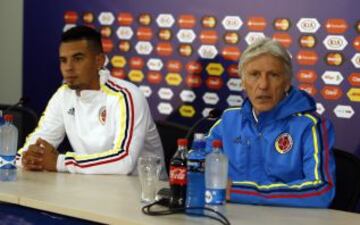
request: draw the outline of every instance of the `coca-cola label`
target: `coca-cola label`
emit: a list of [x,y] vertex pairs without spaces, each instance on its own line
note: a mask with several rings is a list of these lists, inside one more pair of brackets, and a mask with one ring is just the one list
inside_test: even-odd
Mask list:
[[184,166],[170,166],[170,185],[186,185],[187,182],[186,177],[186,167]]

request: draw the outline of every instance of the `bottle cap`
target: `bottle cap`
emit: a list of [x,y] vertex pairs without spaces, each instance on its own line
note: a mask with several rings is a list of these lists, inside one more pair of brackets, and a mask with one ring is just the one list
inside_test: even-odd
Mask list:
[[218,139],[217,139],[215,140],[214,140],[212,144],[213,148],[222,148],[222,141]]
[[11,114],[5,114],[4,116],[4,120],[10,122],[14,121],[13,120],[13,115]]
[[184,138],[181,138],[177,139],[177,145],[180,146],[187,146],[188,144],[188,140]]

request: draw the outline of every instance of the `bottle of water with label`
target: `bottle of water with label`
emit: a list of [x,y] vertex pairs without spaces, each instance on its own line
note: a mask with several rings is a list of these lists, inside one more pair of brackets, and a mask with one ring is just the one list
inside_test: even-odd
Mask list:
[[222,142],[219,140],[214,140],[212,144],[213,149],[211,153],[206,156],[205,167],[206,167],[205,176],[206,189],[205,196],[206,207],[211,208],[223,214],[225,213],[226,188],[227,184],[228,174],[228,158],[223,154],[222,149]]
[[[187,166],[187,180],[188,178],[186,197],[186,208],[193,207],[204,207],[205,205],[204,195],[205,191],[205,173],[204,175],[205,167],[205,155],[206,157],[205,149],[205,145],[204,134],[200,133],[194,133],[194,139],[191,150],[188,155]],[[204,210],[200,209],[186,209],[186,213],[193,215],[202,215]]]
[[13,116],[7,113],[4,117],[5,122],[0,128],[0,181],[14,181],[16,178],[16,165],[15,165],[17,149],[18,136],[18,132],[17,128],[13,124]]

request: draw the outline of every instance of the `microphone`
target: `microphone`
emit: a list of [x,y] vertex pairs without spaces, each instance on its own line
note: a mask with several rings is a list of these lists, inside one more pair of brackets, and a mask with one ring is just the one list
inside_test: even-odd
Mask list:
[[222,112],[221,110],[215,108],[211,110],[206,117],[203,117],[201,118],[197,121],[194,124],[189,130],[187,133],[185,138],[189,140],[189,139],[191,135],[194,131],[203,121],[208,120],[214,121],[218,119],[221,116]]
[[29,101],[29,98],[27,97],[21,97],[15,104],[11,105],[5,109],[3,113],[4,115],[8,113],[13,109],[19,106],[21,106]]

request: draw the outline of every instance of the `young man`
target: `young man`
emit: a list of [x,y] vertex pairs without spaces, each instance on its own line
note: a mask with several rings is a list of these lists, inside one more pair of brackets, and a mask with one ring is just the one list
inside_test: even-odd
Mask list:
[[[78,26],[63,33],[59,51],[60,67],[64,83],[51,98],[35,131],[28,137],[24,146],[19,151],[21,157],[19,161],[25,169],[39,171],[53,171],[88,174],[131,174],[135,172],[136,162],[139,155],[156,155],[160,157],[163,163],[163,151],[160,139],[155,125],[151,116],[148,104],[141,91],[134,85],[124,80],[120,80],[103,73],[99,74],[104,64],[105,58],[102,49],[100,33],[86,26]],[[63,140],[66,134],[74,151],[60,155],[56,149]]]

